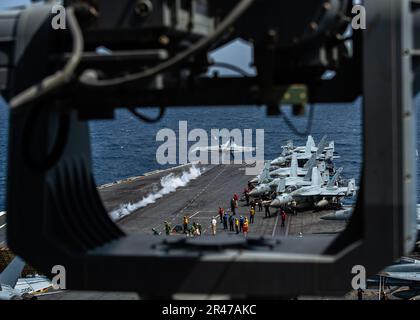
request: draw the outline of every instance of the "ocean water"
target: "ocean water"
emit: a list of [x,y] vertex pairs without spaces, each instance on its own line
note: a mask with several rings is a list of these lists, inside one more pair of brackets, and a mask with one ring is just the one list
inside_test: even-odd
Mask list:
[[[162,167],[156,163],[156,150],[162,142],[156,142],[155,138],[158,131],[163,128],[169,128],[178,133],[179,120],[184,120],[188,122],[188,130],[199,128],[206,130],[210,138],[210,130],[218,128],[237,129],[265,129],[265,159],[271,159],[279,156],[281,149],[288,139],[293,139],[296,145],[304,145],[307,138],[294,136],[280,118],[270,118],[266,117],[264,108],[228,107],[224,108],[211,108],[195,109],[191,108],[169,109],[164,119],[156,125],[150,125],[142,123],[126,111],[120,110],[117,114],[116,126],[107,121],[92,122],[91,130],[96,181],[100,184],[123,177],[127,177]],[[336,164],[344,167],[346,176],[358,177],[359,173],[361,157],[361,131],[360,102],[350,105],[322,105],[316,107],[313,125],[311,133],[317,143],[324,134],[336,141],[336,148],[341,157]],[[303,129],[306,125],[306,118],[294,118],[297,127]],[[285,111],[290,114],[290,109]]]
[[[220,107],[218,108],[172,108],[168,109],[163,119],[157,124],[147,124],[139,121],[126,110],[117,110],[115,120],[95,121],[90,122],[91,139],[93,158],[94,174],[97,185],[103,184],[132,176],[136,176],[150,171],[167,167],[159,165],[156,160],[156,150],[162,142],[156,142],[156,133],[163,128],[169,128],[178,133],[179,120],[187,121],[189,130],[196,128],[206,129],[210,137],[210,129],[265,129],[265,159],[271,159],[277,157],[281,151],[281,145],[285,144],[287,140],[292,139],[296,145],[304,145],[307,138],[294,135],[281,118],[276,117],[272,118],[265,115],[265,108],[255,107]],[[344,168],[343,175],[347,178],[355,178],[359,182],[362,158],[361,98],[351,104],[328,104],[315,106],[314,119],[311,133],[314,137],[316,143],[326,134],[329,140],[334,140],[336,150],[340,158],[335,161],[336,165]],[[5,210],[5,196],[8,110],[5,103],[0,101],[0,211]],[[306,117],[291,118],[297,128],[303,130],[308,122]],[[418,126],[420,129],[420,108],[417,108],[418,116]],[[420,107],[420,97],[416,97],[416,105]],[[420,178],[419,176],[417,189],[420,196]],[[285,107],[285,112],[290,116],[290,108]],[[151,115],[156,111],[150,110],[147,114]],[[418,141],[420,141],[420,130],[418,130]]]

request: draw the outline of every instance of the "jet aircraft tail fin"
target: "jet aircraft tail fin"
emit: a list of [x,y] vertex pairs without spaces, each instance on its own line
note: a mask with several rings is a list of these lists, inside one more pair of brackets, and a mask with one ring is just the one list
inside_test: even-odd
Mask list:
[[312,174],[311,185],[314,186],[318,186],[322,185],[322,177],[321,177],[317,167],[315,165],[312,169]]
[[337,169],[334,175],[329,182],[328,181],[327,187],[334,187],[340,175],[343,170],[343,168],[341,167]]
[[290,177],[297,177],[298,175],[297,171],[298,169],[297,153],[293,153],[291,162],[290,173]]
[[316,155],[314,153],[311,158],[306,163],[304,167],[307,171],[307,172],[303,180],[306,181],[311,181],[312,173],[312,169],[315,167],[316,163],[316,158],[315,160]]
[[276,194],[280,194],[284,192],[286,188],[286,179],[285,177],[281,177],[277,186],[276,192],[278,193]]
[[316,151],[317,156],[321,155],[326,147],[327,145],[327,137],[325,134],[320,141],[318,145],[317,152]]
[[21,258],[17,257],[15,257],[3,271],[0,275],[0,282],[2,285],[6,285],[12,287],[10,288],[14,288],[22,272],[25,265],[25,263]]

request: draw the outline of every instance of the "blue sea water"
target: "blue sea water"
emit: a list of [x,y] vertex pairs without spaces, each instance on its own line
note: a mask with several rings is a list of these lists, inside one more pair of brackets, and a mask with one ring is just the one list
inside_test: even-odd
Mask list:
[[[210,130],[214,128],[241,129],[265,129],[265,159],[271,159],[279,156],[281,149],[288,139],[293,139],[296,145],[305,145],[306,138],[294,136],[280,118],[270,118],[266,117],[264,108],[230,107],[224,108],[213,108],[195,109],[191,108],[169,109],[164,119],[156,125],[150,125],[142,123],[126,111],[120,110],[117,114],[117,119],[115,123],[105,121],[93,122],[91,128],[95,174],[96,179],[99,184],[160,168],[156,161],[156,150],[162,142],[156,142],[155,138],[158,131],[163,128],[169,128],[178,133],[179,120],[186,120],[188,124],[188,130],[199,128],[205,129],[210,137]],[[351,106],[345,105],[334,105],[316,106],[312,131],[316,143],[326,133],[330,139],[335,139],[337,150],[342,156],[337,164],[346,168],[345,175],[358,177],[361,157],[361,128],[360,103],[358,102]],[[305,128],[307,121],[305,117],[292,119],[300,129]],[[290,109],[285,111],[290,114]]]
[[[188,129],[201,128],[207,130],[209,135],[212,128],[243,129],[265,129],[265,159],[271,159],[277,157],[281,150],[281,146],[289,139],[293,139],[296,145],[304,145],[306,138],[293,135],[282,119],[277,117],[266,117],[264,108],[254,107],[221,107],[217,108],[170,108],[159,123],[152,125],[140,122],[125,110],[117,110],[115,120],[93,121],[90,124],[94,171],[95,178],[98,185],[132,176],[136,176],[154,170],[163,168],[156,162],[156,151],[161,142],[156,142],[156,133],[163,128],[170,128],[177,132],[180,119],[188,121]],[[316,105],[315,109],[313,125],[311,133],[317,143],[325,133],[331,139],[335,140],[335,146],[340,158],[335,161],[336,165],[344,167],[343,175],[347,178],[355,178],[359,180],[362,160],[361,99],[359,99],[351,104],[336,104]],[[5,209],[6,158],[7,146],[7,133],[8,113],[6,105],[0,101],[0,211]],[[307,117],[291,118],[298,128],[303,130],[306,125]],[[416,99],[416,105],[420,106],[420,99]],[[290,115],[290,109],[286,107],[285,112]],[[420,142],[420,129],[417,137]],[[418,118],[420,120],[420,112]]]

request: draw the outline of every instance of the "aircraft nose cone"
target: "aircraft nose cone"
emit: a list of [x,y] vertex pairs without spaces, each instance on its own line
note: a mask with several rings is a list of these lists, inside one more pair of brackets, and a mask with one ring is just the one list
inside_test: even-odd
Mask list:
[[281,201],[277,198],[273,200],[272,199],[270,206],[273,207],[280,207],[281,205]]
[[270,164],[273,165],[279,165],[283,164],[284,160],[283,158],[281,158],[273,160]]
[[248,194],[252,197],[258,196],[259,193],[257,189],[254,189]]
[[250,179],[250,183],[254,183],[258,182],[258,178],[256,177],[254,178],[251,180]]

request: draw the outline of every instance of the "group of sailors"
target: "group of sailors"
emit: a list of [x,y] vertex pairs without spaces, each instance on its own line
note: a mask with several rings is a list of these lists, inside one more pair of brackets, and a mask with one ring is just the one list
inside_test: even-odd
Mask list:
[[[269,200],[271,200],[267,198],[265,202],[263,198],[250,200],[249,192],[255,187],[249,182],[248,181],[248,186],[245,188],[243,192],[246,203],[246,205],[251,207],[250,212],[250,218],[252,222],[251,223],[255,222],[254,221],[255,210],[256,206],[258,206],[258,210],[260,213],[263,209],[264,206],[265,215],[265,218],[270,218],[271,216]],[[286,208],[282,208],[279,212],[281,218],[282,224],[281,222],[281,227],[285,227],[285,223],[287,215],[286,212]]]
[[[221,224],[223,224],[223,230],[229,230],[229,232],[234,232],[237,234],[242,233],[245,235],[247,235],[249,231],[249,224],[254,222],[255,208],[250,215],[250,219],[247,217],[242,216],[236,217],[236,210],[232,210],[232,212],[230,215],[226,212],[224,208],[220,207],[218,212]],[[215,218],[213,218],[212,223],[212,235],[216,235],[217,226],[217,222]]]
[[255,187],[249,182],[248,183],[248,187],[245,188],[243,192],[246,203],[246,206],[250,206],[255,209],[256,206],[258,206],[258,210],[260,213],[263,209],[264,206],[265,217],[267,218],[271,217],[270,206],[268,200],[265,204],[262,198],[258,199],[254,199],[250,200],[249,192]]
[[[246,236],[249,232],[249,226],[255,222],[256,208],[258,208],[258,212],[262,212],[264,208],[266,218],[270,218],[271,216],[269,205],[268,203],[264,203],[262,199],[256,199],[250,200],[249,194],[250,190],[249,187],[244,189],[244,195],[247,207],[250,207],[249,212],[249,217],[241,215],[237,217],[239,198],[236,192],[230,200],[230,208],[231,214],[228,214],[222,206],[218,208],[219,223],[223,225],[223,230],[238,234],[242,233]],[[182,233],[188,236],[201,236],[203,232],[201,224],[193,222],[191,226],[189,216],[185,215],[183,218]],[[174,231],[178,233],[178,230],[174,230],[169,222],[165,221],[164,225],[165,235],[171,235]],[[218,222],[214,216],[211,220],[211,227],[212,235],[215,236],[217,232],[217,228]],[[285,226],[286,214],[285,210],[280,210],[280,213],[283,227]],[[154,230],[155,235],[158,232]]]
[[[202,234],[202,225],[196,222],[193,222],[191,226],[190,224],[189,218],[187,215],[183,217],[182,231],[184,235],[191,236],[201,236]],[[171,235],[174,231],[176,234],[177,230],[174,230],[174,229],[168,221],[164,221],[164,227],[165,233],[167,235]]]

